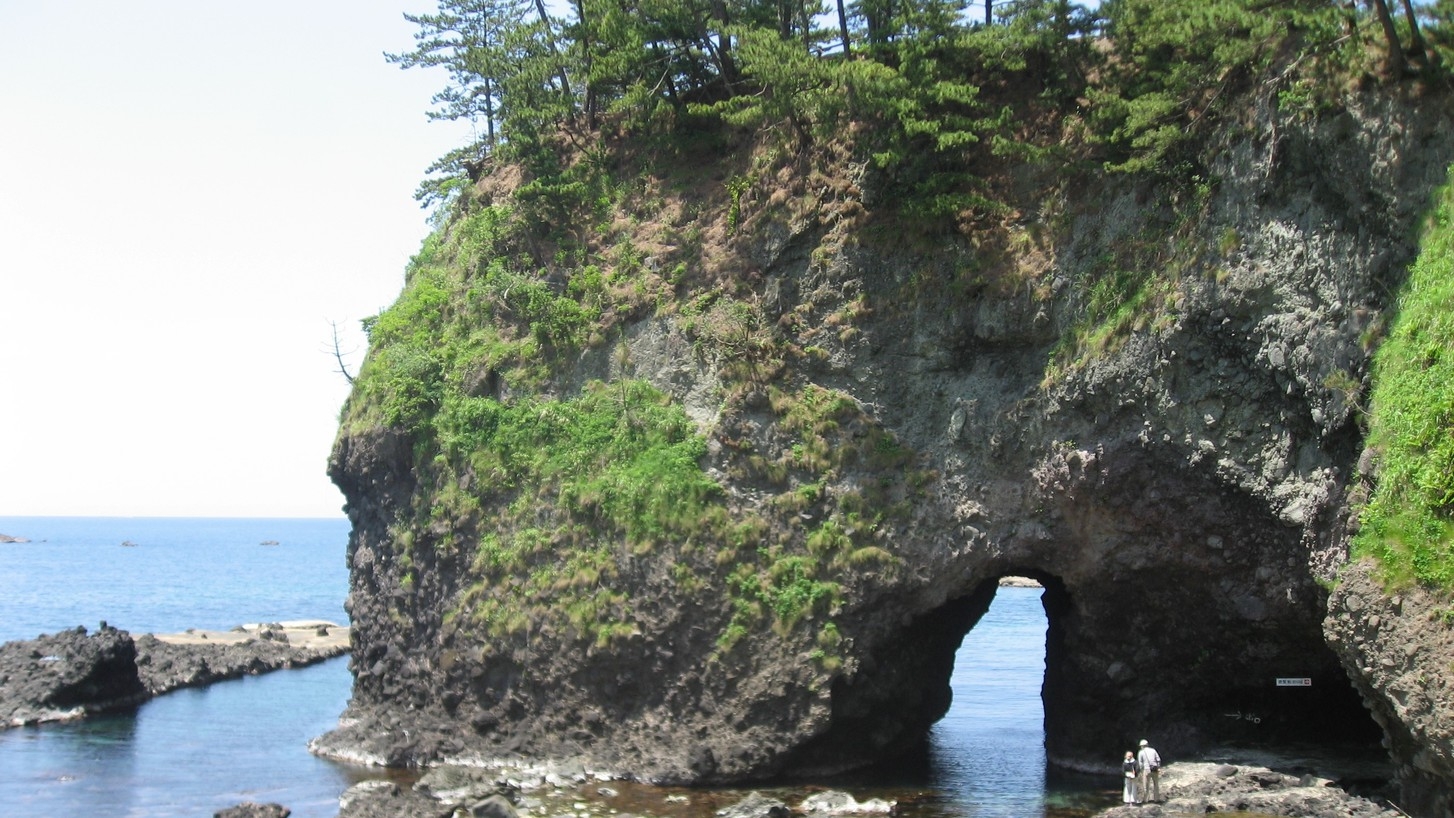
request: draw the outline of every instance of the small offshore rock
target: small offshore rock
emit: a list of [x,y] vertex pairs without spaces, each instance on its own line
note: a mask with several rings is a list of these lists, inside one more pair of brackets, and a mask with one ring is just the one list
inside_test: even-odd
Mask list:
[[[511,802],[502,795],[496,794],[472,804],[464,813],[472,818],[519,818],[519,814]],[[456,810],[457,816],[462,810]]]
[[882,799],[872,799],[860,803],[850,794],[839,791],[828,791],[812,795],[803,800],[799,806],[799,812],[811,814],[844,815],[888,814],[893,811],[894,804]]
[[252,802],[243,802],[232,807],[225,808],[214,813],[214,818],[288,818],[291,814],[291,809],[276,803],[259,804]]
[[717,810],[715,814],[718,818],[789,818],[791,813],[786,804],[779,800],[768,797],[759,792],[755,791],[734,805]]

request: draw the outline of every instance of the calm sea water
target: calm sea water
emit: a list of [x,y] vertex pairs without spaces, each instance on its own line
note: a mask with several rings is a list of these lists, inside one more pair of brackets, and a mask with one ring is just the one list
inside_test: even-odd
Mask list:
[[[306,741],[332,727],[348,698],[350,682],[345,659],[316,666],[171,693],[130,712],[71,724],[0,731],[0,812],[7,816],[205,816],[242,800],[283,802],[300,818],[334,816],[341,791],[371,773],[315,758],[306,751]],[[345,520],[76,518],[0,518],[0,533],[30,538],[30,544],[0,544],[0,641],[103,621],[135,633],[228,627],[245,622],[319,618],[342,622],[347,580],[344,556],[348,528]],[[1080,815],[1109,797],[1085,782],[1046,778],[1040,688],[1043,677],[1045,620],[1038,589],[1001,588],[987,615],[966,638],[957,656],[953,709],[934,729],[922,770],[891,782],[839,783],[859,798],[892,797],[908,818],[1055,818]],[[662,795],[638,792],[643,813]],[[717,791],[714,800],[740,797]]]
[[965,637],[957,653],[951,684],[953,698],[950,711],[933,728],[922,760],[890,773],[855,797],[877,796],[898,802],[898,818],[1081,818],[1093,811],[1114,805],[1115,795],[1098,779],[1056,773],[1047,769],[1040,693],[1045,671],[1044,650],[1047,624],[1039,588],[1001,587],[986,614]]
[[[0,814],[17,818],[87,816],[205,816],[244,800],[285,803],[298,818],[334,816],[338,797],[358,772],[314,757],[306,751],[306,741],[332,727],[347,701],[351,682],[345,658],[307,668],[242,679],[162,696],[130,712],[61,725],[0,730]],[[0,533],[32,540],[25,544],[0,544],[0,640],[26,639],[82,624],[94,630],[101,620],[132,632],[178,632],[190,627],[222,629],[249,622],[315,618],[345,623],[347,521],[302,519],[0,518]]]
[[102,620],[133,633],[177,632],[190,628],[225,629],[248,622],[317,618],[346,623],[343,601],[347,592],[346,544],[349,529],[346,519],[241,519],[0,517],[0,533],[32,540],[23,544],[0,544],[0,641],[23,639],[83,624],[93,631]]

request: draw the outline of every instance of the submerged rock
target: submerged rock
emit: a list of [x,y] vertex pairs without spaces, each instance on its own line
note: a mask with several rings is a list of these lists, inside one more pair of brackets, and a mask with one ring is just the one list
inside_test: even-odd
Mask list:
[[838,790],[812,794],[800,803],[797,811],[808,814],[841,815],[890,814],[895,805],[891,802],[875,798],[860,803],[852,795]]
[[789,818],[791,812],[783,801],[769,797],[755,791],[734,805],[717,810],[715,814],[716,818]]

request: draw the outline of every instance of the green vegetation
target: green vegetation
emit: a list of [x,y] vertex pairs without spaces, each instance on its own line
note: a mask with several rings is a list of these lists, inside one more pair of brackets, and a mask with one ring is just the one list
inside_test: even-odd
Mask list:
[[[1165,224],[1149,224],[1072,284],[1080,315],[1053,356],[1050,377],[1110,348],[1173,297],[1185,260],[1211,249],[1191,245],[1196,219],[1213,186],[1196,157],[1213,129],[1234,128],[1249,93],[1301,118],[1336,109],[1353,77],[1395,83],[1439,74],[1454,25],[1449,1],[1421,6],[1427,44],[1414,43],[1417,26],[1388,27],[1388,7],[1376,1],[1367,13],[1332,0],[1105,0],[1096,10],[1065,0],[1013,0],[981,24],[957,0],[859,0],[834,9],[803,0],[574,0],[563,20],[523,0],[441,0],[437,13],[409,17],[419,28],[414,50],[390,58],[403,67],[440,67],[450,74],[433,116],[478,121],[480,139],[439,159],[419,195],[439,208],[436,231],[411,261],[399,302],[366,322],[371,348],[343,417],[346,434],[386,426],[408,434],[418,486],[409,514],[395,522],[402,596],[446,593],[448,627],[499,638],[552,630],[598,646],[631,636],[644,622],[627,590],[656,582],[697,603],[725,655],[746,635],[768,629],[813,642],[813,660],[828,673],[838,666],[836,613],[847,589],[900,570],[883,530],[906,517],[935,475],[848,395],[789,375],[792,360],[825,366],[860,337],[860,322],[883,304],[822,289],[778,317],[764,309],[762,281],[736,245],[764,223],[836,219],[909,242],[956,230],[1004,258],[1051,243],[1011,199],[1029,177],[1124,171],[1176,192]],[[763,502],[736,503],[702,467],[709,445],[680,405],[636,378],[624,328],[666,314],[720,383],[716,464]],[[953,291],[992,285],[1048,294],[1048,283],[994,274],[984,262]],[[1211,243],[1226,255],[1241,239],[1230,233]],[[459,587],[438,588],[443,575],[461,577]],[[1433,512],[1447,514],[1447,492]]]
[[1392,585],[1416,581],[1448,591],[1454,590],[1454,176],[1441,191],[1422,239],[1421,252],[1400,295],[1388,337],[1374,356],[1369,443],[1381,455],[1377,487],[1362,515],[1362,527],[1354,542],[1355,553],[1377,557]]
[[[896,568],[896,558],[873,541],[875,528],[894,507],[869,511],[856,493],[834,493],[824,484],[827,473],[858,461],[900,473],[911,456],[844,395],[810,385],[790,389],[776,382],[789,347],[769,329],[758,309],[723,287],[694,280],[696,296],[672,298],[684,281],[683,264],[650,263],[636,247],[642,233],[618,214],[658,209],[649,185],[623,185],[601,174],[596,238],[543,240],[531,230],[530,209],[516,201],[492,204],[464,192],[409,266],[404,289],[395,305],[366,322],[372,347],[345,413],[345,431],[359,432],[382,424],[408,433],[413,445],[413,471],[420,482],[411,515],[394,524],[401,588],[406,594],[436,592],[421,580],[449,561],[461,579],[443,616],[450,629],[499,638],[550,629],[599,646],[630,635],[640,626],[638,604],[627,593],[659,562],[679,592],[720,608],[723,650],[751,628],[770,627],[785,635],[801,626],[820,630],[833,614],[844,575]],[[629,373],[632,353],[616,329],[624,319],[652,308],[674,312],[700,354],[723,355],[727,393],[765,388],[782,420],[771,463],[742,443],[741,469],[765,468],[788,505],[825,514],[825,523],[810,529],[731,512],[717,484],[701,467],[708,445],[681,407],[644,381],[623,378],[564,387],[557,377],[589,349]],[[860,298],[833,314],[833,326],[846,330],[868,310]],[[883,497],[903,480],[888,476],[872,490]],[[843,445],[845,425],[859,429],[855,445]]]
[[818,0],[662,0],[626,5],[610,0],[574,0],[564,19],[548,18],[543,4],[511,0],[441,0],[437,13],[409,17],[419,26],[414,50],[390,57],[403,67],[443,67],[451,76],[433,116],[481,122],[480,140],[440,159],[420,195],[429,202],[452,198],[473,178],[506,165],[527,171],[516,200],[541,209],[597,198],[588,166],[620,156],[623,135],[675,149],[742,129],[773,133],[794,153],[847,141],[855,156],[879,169],[886,190],[910,216],[948,220],[1003,212],[992,181],[1008,157],[1020,162],[1095,163],[1117,169],[1189,178],[1199,172],[1194,149],[1199,139],[1235,115],[1243,92],[1256,90],[1296,113],[1335,107],[1350,77],[1377,71],[1398,79],[1413,71],[1438,73],[1451,39],[1450,0],[1393,9],[1385,0],[1356,5],[1330,0],[1106,0],[1094,9],[1066,0],[1000,1],[983,22],[967,13],[963,0],[860,0],[830,9]]

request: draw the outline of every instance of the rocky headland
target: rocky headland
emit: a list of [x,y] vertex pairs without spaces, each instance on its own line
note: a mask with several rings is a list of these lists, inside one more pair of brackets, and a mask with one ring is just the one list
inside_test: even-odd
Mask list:
[[[711,783],[844,770],[899,753],[944,714],[954,648],[987,608],[999,577],[1027,576],[1043,584],[1049,628],[1044,689],[1047,746],[1054,764],[1097,770],[1112,747],[1154,731],[1168,756],[1189,759],[1210,746],[1292,741],[1378,741],[1385,732],[1364,701],[1385,687],[1383,664],[1353,658],[1350,641],[1325,639],[1329,594],[1345,567],[1363,446],[1357,417],[1375,335],[1415,251],[1416,231],[1454,153],[1444,135],[1454,127],[1444,102],[1363,97],[1330,116],[1299,121],[1262,108],[1203,156],[1215,179],[1192,218],[1178,215],[1172,194],[1131,178],[1052,187],[1023,206],[1023,251],[989,257],[955,236],[899,242],[850,217],[874,201],[871,174],[824,195],[740,200],[742,228],[717,251],[713,268],[744,271],[714,291],[751,319],[739,345],[725,315],[665,311],[621,321],[609,346],[555,352],[550,370],[513,383],[489,358],[461,359],[454,414],[408,424],[387,422],[388,388],[361,376],[334,450],[330,471],[348,499],[355,686],[348,717],[317,749],[341,758],[396,766],[562,759],[651,781]],[[646,430],[653,404],[633,405],[620,384],[647,382],[701,435],[704,488],[692,522],[676,518],[644,540],[609,521],[618,484],[527,484],[509,465],[525,456],[487,438],[517,411],[537,425],[567,420],[580,405],[629,407],[618,423]],[[1181,265],[1143,322],[1131,317],[1114,343],[1068,363],[1057,357],[1087,295],[1078,283],[1129,246],[1179,248],[1117,263]],[[1410,771],[1443,776],[1444,744],[1389,741]],[[957,285],[961,268],[1013,263],[1023,286]],[[477,295],[487,290],[443,267],[416,268],[410,280]],[[564,424],[537,444],[547,455],[571,433]],[[1428,673],[1447,679],[1450,656],[1431,652]],[[482,179],[478,207],[509,192]],[[511,313],[478,324],[508,334]],[[749,349],[780,349],[782,358],[755,359]]]
[[192,630],[179,634],[146,634],[136,637],[103,623],[94,633],[83,627],[0,645],[0,726],[11,727],[81,718],[92,714],[133,707],[153,697],[181,688],[200,686],[227,679],[310,665],[348,652],[349,628],[319,621],[243,625],[231,631]]
[[[328,756],[399,767],[573,765],[646,782],[707,785],[838,774],[902,756],[948,711],[954,653],[1007,576],[1039,582],[1048,625],[1043,692],[1046,751],[1053,766],[1094,772],[1145,733],[1171,758],[1200,759],[1215,748],[1347,743],[1392,755],[1403,808],[1420,817],[1447,814],[1454,775],[1447,696],[1454,665],[1445,591],[1400,588],[1354,558],[1361,519],[1388,460],[1368,430],[1378,351],[1392,347],[1426,232],[1447,223],[1454,112],[1449,84],[1363,70],[1322,87],[1290,22],[1278,53],[1261,76],[1244,64],[1206,87],[1178,126],[1155,131],[1176,144],[1175,164],[1126,166],[1078,137],[1094,95],[1075,96],[1023,163],[990,150],[956,155],[960,176],[924,172],[946,195],[922,200],[871,151],[873,113],[816,136],[706,128],[663,148],[603,127],[543,140],[530,161],[483,155],[456,178],[437,231],[410,263],[398,303],[368,321],[371,348],[345,408],[328,469],[348,500],[354,694],[340,727],[314,744]],[[1014,84],[997,87],[1008,112],[1035,109]],[[1104,73],[1142,58],[1132,36]],[[948,201],[954,215],[937,221],[911,208]],[[1202,5],[1161,3],[1155,7],[1202,20]],[[1448,354],[1444,336],[1420,360]]]

